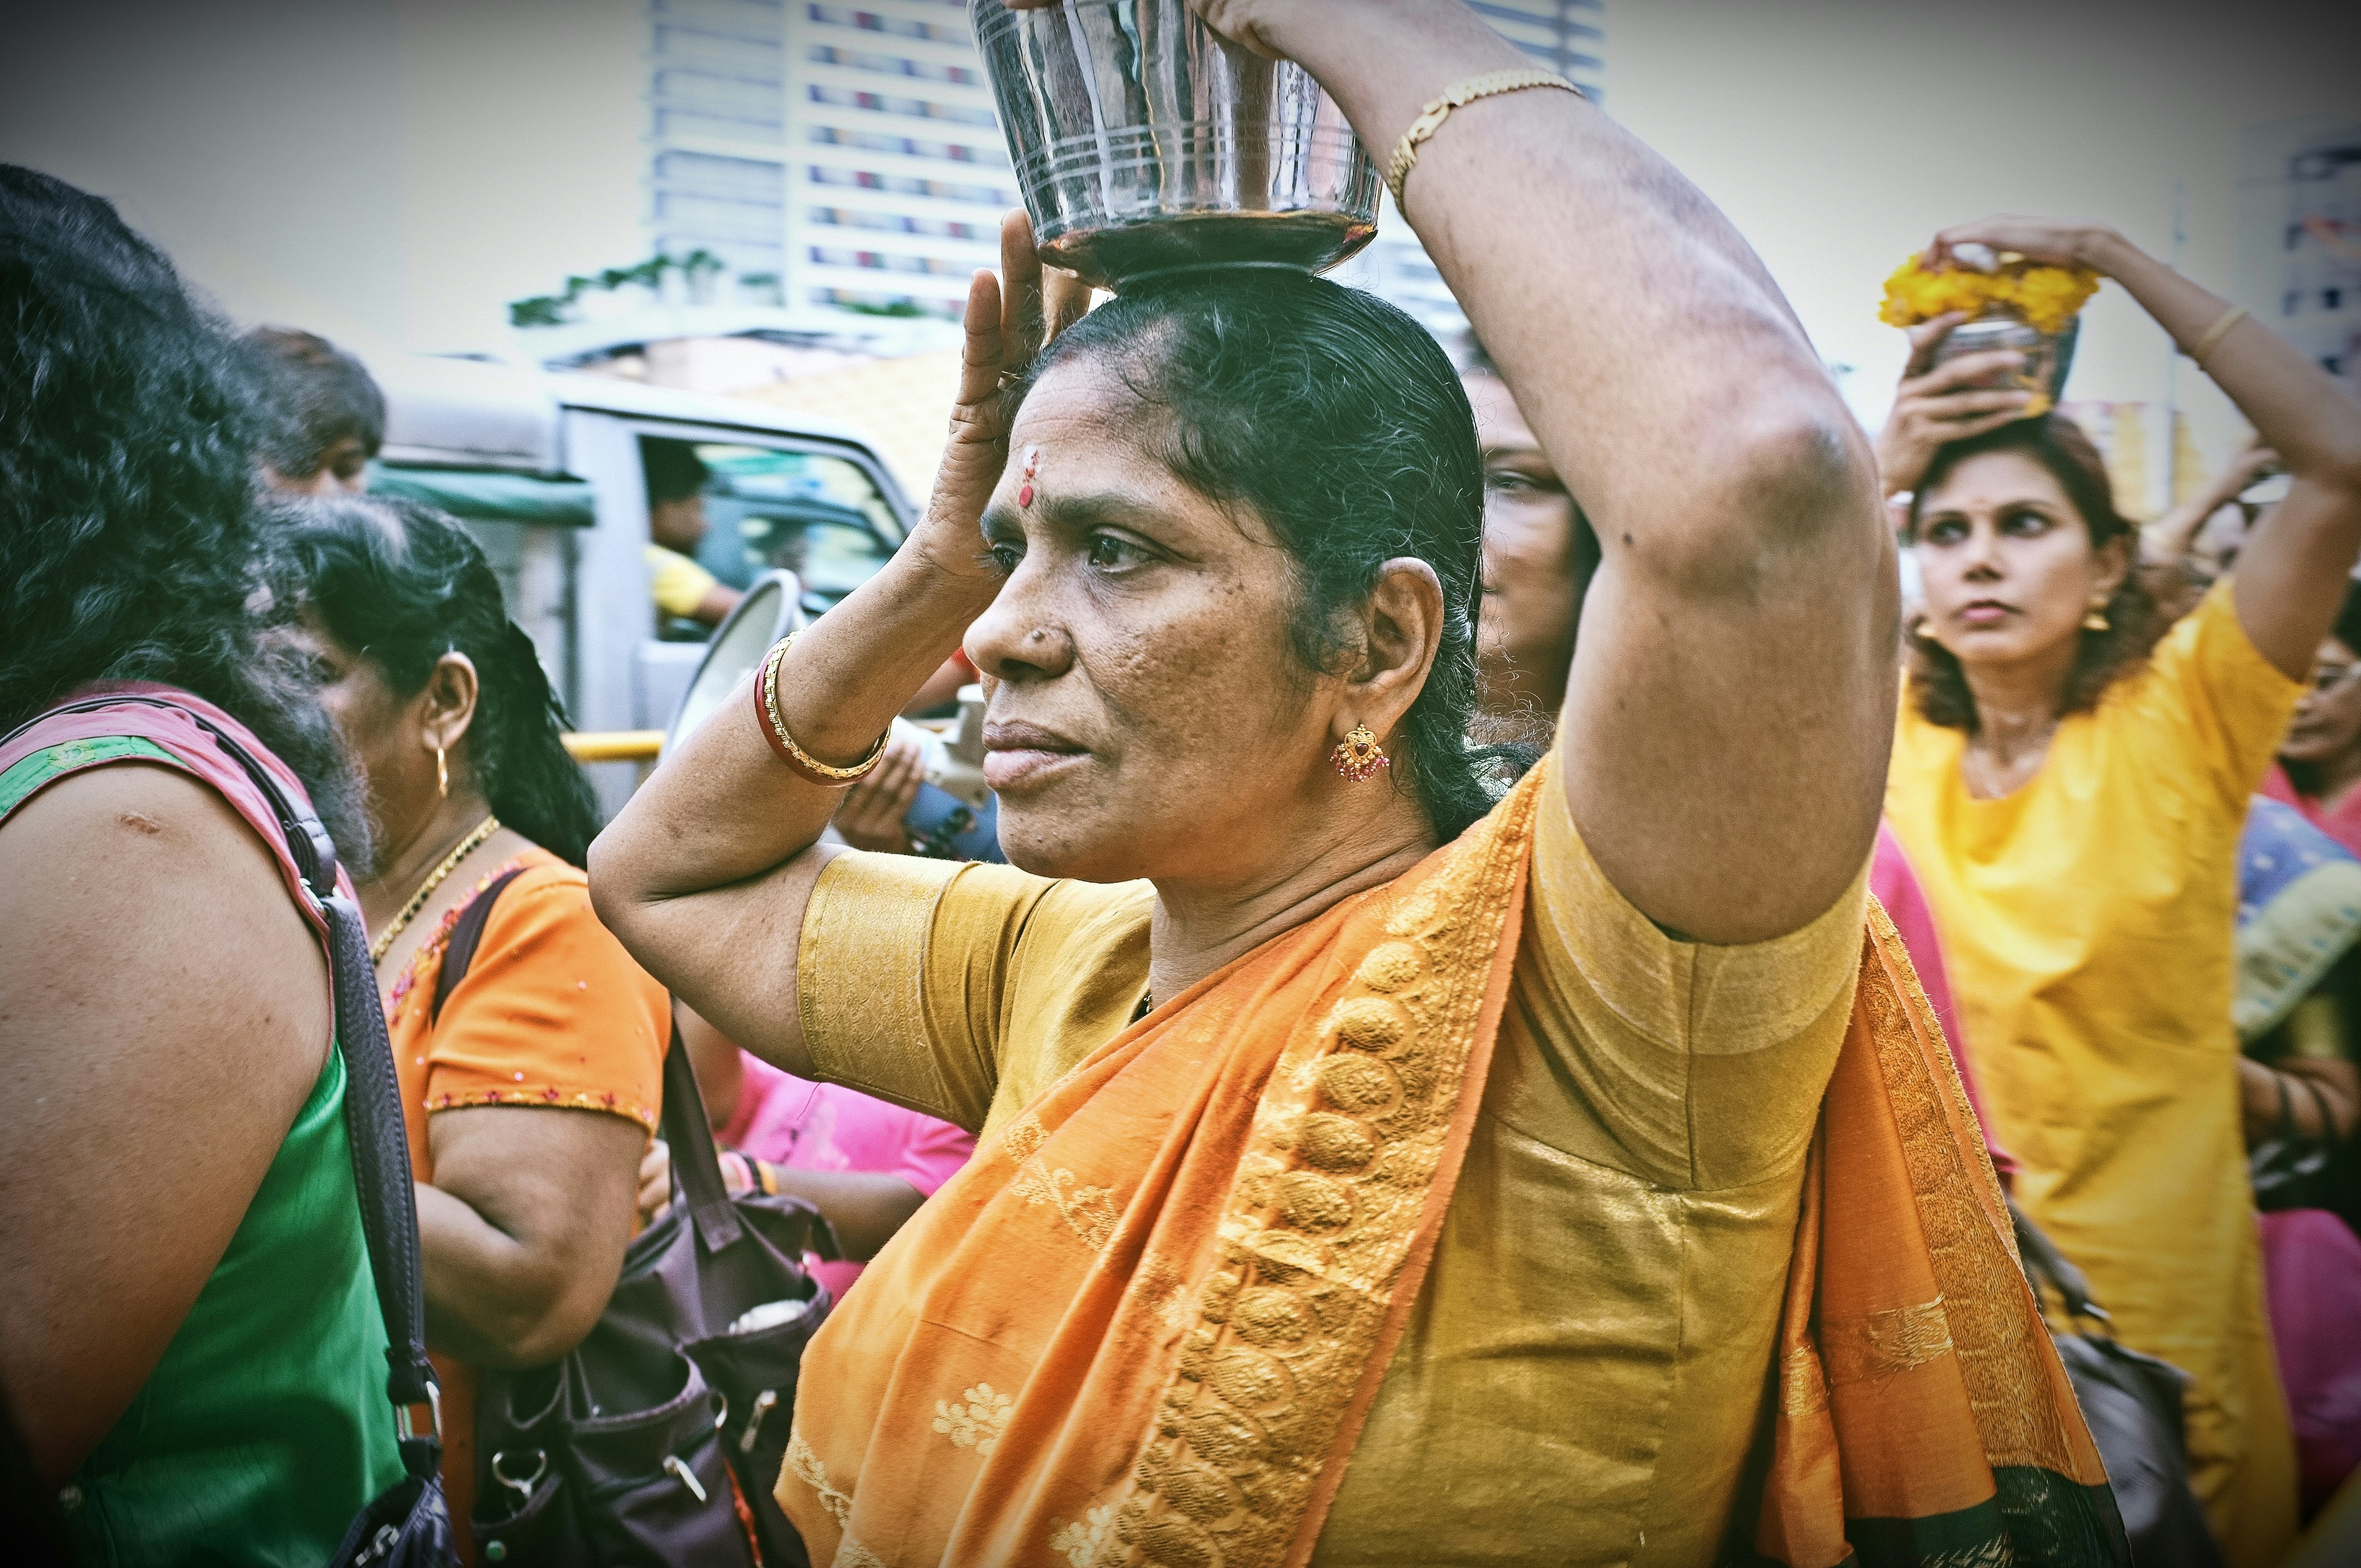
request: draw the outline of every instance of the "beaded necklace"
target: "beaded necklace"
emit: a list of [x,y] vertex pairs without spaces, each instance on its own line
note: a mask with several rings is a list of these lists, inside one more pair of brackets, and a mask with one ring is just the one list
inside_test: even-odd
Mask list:
[[372,963],[381,960],[396,938],[418,913],[437,888],[468,854],[489,839],[500,828],[496,817],[488,815],[427,876],[410,900],[374,940],[371,947]]

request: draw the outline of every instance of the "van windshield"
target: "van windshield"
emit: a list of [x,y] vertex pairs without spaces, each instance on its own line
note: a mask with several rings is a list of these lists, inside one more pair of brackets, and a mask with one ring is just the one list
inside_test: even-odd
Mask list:
[[724,583],[741,589],[764,570],[782,568],[795,572],[804,585],[807,609],[817,612],[841,599],[882,567],[903,536],[899,519],[869,474],[853,461],[832,455],[700,443],[695,451],[710,474],[704,494],[709,527],[697,551],[699,562]]

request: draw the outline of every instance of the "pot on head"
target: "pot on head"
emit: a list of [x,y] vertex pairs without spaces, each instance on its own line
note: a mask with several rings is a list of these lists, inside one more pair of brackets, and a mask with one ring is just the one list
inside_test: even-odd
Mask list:
[[2080,317],[2071,320],[2060,334],[2041,334],[2004,307],[1994,306],[1980,316],[1949,330],[1935,349],[1930,365],[1936,366],[1972,354],[1999,349],[2016,350],[2025,356],[2020,368],[1986,378],[1982,384],[2001,388],[2018,388],[2037,395],[2037,401],[2026,411],[2026,418],[2046,411],[2060,400],[2079,334]]
[[1190,13],[1185,0],[1072,0],[1043,10],[1012,11],[1000,0],[971,0],[971,14],[1017,179],[1044,261],[1112,287],[1154,273],[1215,265],[1275,265],[1319,272],[1360,250],[1376,234],[1379,174],[1338,107],[1300,65],[1265,60],[1223,39]]

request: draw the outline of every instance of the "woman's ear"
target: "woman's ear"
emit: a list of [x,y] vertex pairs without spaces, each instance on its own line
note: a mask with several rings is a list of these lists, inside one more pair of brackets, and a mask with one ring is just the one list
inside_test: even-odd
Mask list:
[[430,749],[455,750],[470,729],[478,697],[478,673],[469,656],[456,651],[445,652],[436,663],[421,695],[422,707],[420,717],[423,742]]
[[2094,597],[2110,598],[2123,583],[2132,568],[2133,554],[2138,536],[2136,532],[2117,535],[2094,550]]
[[1339,739],[1356,724],[1365,723],[1381,735],[1390,736],[1421,694],[1439,647],[1445,613],[1440,580],[1430,564],[1415,558],[1402,557],[1385,562],[1363,609],[1364,641],[1362,660],[1348,679],[1345,699],[1337,717]]

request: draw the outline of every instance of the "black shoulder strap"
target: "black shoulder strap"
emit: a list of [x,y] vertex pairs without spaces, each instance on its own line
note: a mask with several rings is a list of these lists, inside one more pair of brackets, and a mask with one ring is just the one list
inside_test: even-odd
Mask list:
[[[347,1076],[344,1112],[371,1270],[389,1342],[389,1397],[402,1414],[401,1452],[408,1473],[420,1478],[434,1475],[440,1462],[439,1395],[423,1342],[423,1302],[415,1202],[398,1081],[360,911],[336,890],[338,865],[334,843],[316,816],[298,810],[279,780],[238,741],[194,710],[158,697],[121,694],[49,708],[36,718],[136,704],[170,709],[196,723],[238,764],[271,806],[308,894],[328,926],[336,1042]],[[435,1431],[423,1437],[409,1431],[407,1411],[421,1403],[435,1410]]]
[[664,1059],[662,1128],[670,1147],[674,1179],[708,1254],[718,1253],[741,1240],[742,1229],[734,1204],[730,1200],[694,1071],[675,1023]]
[[462,913],[446,938],[436,984],[429,1009],[429,1025],[439,1020],[440,1012],[471,966],[493,905],[500,894],[529,868],[521,867],[501,875],[483,889]]
[[2026,1273],[2037,1293],[2044,1284],[2057,1293],[2069,1315],[2107,1323],[2111,1316],[2092,1299],[2086,1277],[2032,1221],[2013,1198],[2005,1201]]

